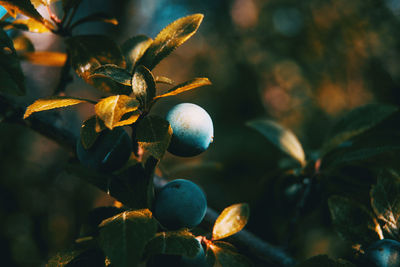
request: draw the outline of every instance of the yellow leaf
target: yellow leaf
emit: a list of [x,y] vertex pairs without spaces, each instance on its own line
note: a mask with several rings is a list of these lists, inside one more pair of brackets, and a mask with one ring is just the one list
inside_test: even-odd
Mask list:
[[36,112],[54,109],[64,107],[75,105],[81,103],[87,102],[91,102],[91,101],[83,99],[78,98],[64,97],[48,97],[50,98],[43,99],[39,99],[37,100],[27,108],[25,113],[23,117],[25,119],[31,115],[31,114]]
[[27,18],[29,19],[20,19],[14,20],[12,24],[16,24],[25,25],[31,33],[32,32],[37,33],[41,33],[50,32],[50,31],[43,23],[39,22],[38,21],[31,18]]
[[[109,97],[105,98],[98,102],[95,106],[95,111],[98,117],[103,120],[104,123],[107,128],[112,129],[115,127],[120,126],[131,124],[136,121],[140,114],[138,110],[139,102],[134,98],[124,95],[114,95]],[[122,120],[123,116],[128,113],[132,113],[129,117]]]
[[179,19],[173,22],[163,29],[157,36],[154,41],[147,50],[143,57],[142,64],[149,68],[150,70],[160,62],[164,58],[170,54],[173,50],[182,44],[192,36],[197,30],[201,23],[203,19],[204,15],[200,14],[194,14]]
[[33,64],[49,66],[60,67],[64,65],[67,58],[67,54],[59,52],[41,51],[37,51],[35,52],[30,52],[22,53],[21,55],[21,59],[27,60]]
[[155,97],[154,100],[160,98],[176,95],[186,91],[191,90],[195,88],[207,85],[211,85],[211,83],[208,78],[195,78],[195,79],[185,82],[176,86],[172,88],[166,93]]
[[249,206],[245,202],[240,204],[235,204],[228,207],[223,210],[223,211],[217,219],[213,227],[212,240],[218,240],[232,235],[242,230],[247,223],[249,216]]

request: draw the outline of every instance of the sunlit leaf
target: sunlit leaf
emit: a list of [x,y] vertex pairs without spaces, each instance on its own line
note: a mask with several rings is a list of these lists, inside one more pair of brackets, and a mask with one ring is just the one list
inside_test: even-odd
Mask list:
[[[120,126],[131,124],[136,121],[140,114],[138,111],[139,102],[134,98],[124,95],[115,95],[103,99],[95,105],[95,111],[97,116],[102,119],[104,123],[107,128],[112,129],[115,127]],[[127,118],[123,118],[124,114],[133,113]]]
[[101,90],[115,94],[129,94],[131,91],[131,87],[120,84],[103,77],[95,77],[89,78],[89,77],[93,71],[102,65],[113,64],[123,68],[125,67],[125,62],[120,50],[113,40],[105,36],[99,35],[84,35],[80,36],[69,37],[66,41],[68,52],[71,58],[72,67],[77,73],[81,77],[88,83]]
[[79,235],[80,237],[80,241],[82,241],[82,238],[89,237],[97,237],[99,233],[99,229],[98,228],[102,221],[106,219],[110,218],[124,211],[123,209],[112,206],[100,206],[102,207],[97,207],[89,212],[86,217],[82,224]]
[[360,244],[364,246],[367,246],[376,241],[382,238],[382,231],[374,216],[363,206],[347,198],[340,196],[333,196],[328,199],[329,207],[333,223],[336,229],[342,237],[348,240],[354,244]]
[[226,246],[222,246],[218,243],[216,242],[212,244],[211,243],[208,247],[210,251],[211,250],[214,255],[215,261],[214,266],[223,267],[250,267],[254,265],[244,256],[232,250]]
[[338,122],[332,130],[328,140],[324,145],[323,149],[324,153],[325,153],[334,148],[353,137],[358,135],[373,127],[396,112],[399,109],[395,106],[379,104],[370,104],[365,106],[360,107],[351,111],[344,117]]
[[139,210],[124,212],[103,221],[100,226],[100,246],[110,260],[112,265],[121,267],[136,266],[140,260],[147,242],[155,236],[157,229],[157,221],[152,217],[152,213],[147,209],[145,210]]
[[214,225],[212,235],[212,239],[215,240],[221,239],[232,235],[242,230],[247,223],[250,213],[248,204],[244,203],[235,204],[228,207],[224,209],[217,219]]
[[42,33],[49,32],[51,31],[40,22],[31,18],[27,18],[29,19],[20,19],[14,20],[12,24],[11,25],[17,24],[21,25],[25,25],[30,32],[38,33]]
[[50,258],[46,265],[46,267],[63,267],[65,266],[81,253],[83,251],[75,250],[67,250],[69,251],[65,251],[57,253],[57,254]]
[[182,83],[168,90],[168,92],[161,95],[156,96],[154,99],[156,99],[171,96],[179,94],[183,92],[197,88],[202,86],[211,85],[211,83],[208,78],[195,78],[195,79]]
[[257,130],[271,142],[284,152],[290,156],[298,161],[302,166],[306,166],[305,154],[301,144],[293,132],[287,129],[275,122],[270,120],[264,119],[260,119],[258,120],[254,120],[247,122],[247,125]]
[[59,67],[65,66],[64,65],[66,61],[67,57],[68,56],[64,53],[58,52],[44,51],[37,51],[33,52],[29,52],[21,53],[20,56],[21,59],[24,60],[31,62],[33,64],[48,66]]
[[48,4],[47,0],[30,0],[34,7],[37,8],[42,5],[48,5]]
[[101,22],[108,23],[114,25],[118,25],[118,22],[116,18],[104,13],[100,12],[99,13],[95,13],[87,16],[83,18],[78,20],[72,25],[71,24],[71,29],[72,29],[79,25],[90,22]]
[[85,149],[89,149],[95,142],[99,134],[95,129],[96,125],[96,116],[92,116],[82,124],[80,135],[82,144]]
[[176,83],[173,80],[167,77],[163,76],[156,76],[155,81],[157,83],[161,83],[170,85],[174,85]]
[[148,37],[144,35],[139,35],[131,38],[127,40],[122,44],[121,48],[125,58],[127,66],[126,68],[131,74],[136,64],[146,51],[152,43],[153,42],[152,38]]
[[12,41],[4,30],[0,28],[0,82],[0,92],[17,95],[25,95],[25,81],[24,77],[17,54]]
[[352,263],[342,259],[332,259],[330,258],[326,255],[318,255],[306,260],[298,265],[297,267],[323,267],[321,266],[328,267],[356,267],[356,265],[352,264]]
[[152,74],[147,68],[142,65],[137,66],[135,70],[134,74],[132,78],[132,90],[134,95],[140,103],[146,109],[148,103],[155,97],[156,91],[156,86],[153,75]]
[[0,0],[0,5],[7,9],[8,13],[14,17],[16,17],[16,13],[20,13],[33,19],[50,27],[51,27],[52,24],[43,18],[38,12],[32,4],[30,0]]
[[89,75],[89,79],[95,77],[102,76],[100,77],[105,77],[111,79],[116,82],[127,86],[131,86],[131,81],[132,77],[130,73],[125,70],[125,69],[113,64],[108,64],[100,66],[96,69]]
[[164,232],[157,233],[155,237],[149,241],[146,247],[146,255],[164,254],[173,255],[180,255],[188,257],[195,257],[199,253],[200,249],[200,243],[193,234],[186,229],[181,230]]
[[33,52],[35,49],[33,44],[30,40],[30,39],[23,35],[16,36],[13,40],[14,47],[17,52]]
[[82,103],[90,103],[91,101],[79,98],[74,98],[62,96],[56,96],[52,97],[41,99],[36,100],[34,103],[28,106],[23,117],[25,119],[31,115],[31,114],[36,112],[48,110],[65,107],[75,105]]
[[384,223],[382,227],[384,231],[390,235],[394,239],[398,238],[399,231],[400,227],[400,177],[393,172],[384,172],[378,177],[377,184],[372,187],[371,192],[371,205],[377,217]]
[[137,126],[136,133],[137,140],[139,144],[143,149],[147,151],[157,159],[161,159],[165,153],[169,145],[172,135],[172,129],[169,124],[166,120],[160,117],[153,115],[148,115],[139,122]]
[[173,50],[182,44],[192,36],[197,30],[201,23],[204,16],[201,14],[194,14],[179,19],[170,24],[161,31],[147,50],[142,59],[141,64],[145,66],[151,70],[164,58],[170,54]]

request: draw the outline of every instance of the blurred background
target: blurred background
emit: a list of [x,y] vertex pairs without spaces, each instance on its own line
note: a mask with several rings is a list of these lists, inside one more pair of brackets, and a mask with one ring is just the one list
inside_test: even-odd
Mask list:
[[[270,118],[293,130],[303,145],[308,158],[313,158],[335,121],[352,108],[374,102],[400,104],[400,34],[400,0],[309,0],[305,1],[283,0],[125,0],[115,1],[84,0],[75,19],[100,10],[118,18],[119,26],[113,26],[97,23],[85,24],[73,34],[107,34],[119,44],[138,33],[154,37],[165,26],[176,19],[192,13],[203,13],[205,17],[197,33],[154,69],[155,74],[169,77],[178,83],[197,77],[208,77],[214,84],[160,101],[152,112],[164,116],[171,107],[182,102],[196,103],[208,111],[214,122],[215,134],[214,142],[206,152],[194,158],[179,158],[167,153],[160,165],[158,172],[168,179],[182,178],[191,179],[202,187],[207,195],[209,206],[219,211],[232,203],[249,202],[251,213],[248,229],[274,245],[285,246],[290,239],[288,250],[299,260],[325,252],[332,257],[347,256],[349,245],[340,239],[332,229],[324,203],[313,208],[296,224],[296,228],[288,230],[296,202],[289,194],[290,179],[278,181],[276,173],[288,158],[256,131],[244,125],[248,121],[257,118]],[[0,251],[3,266],[40,266],[59,250],[68,248],[79,233],[80,225],[89,211],[95,207],[114,204],[114,200],[103,192],[64,171],[65,164],[73,154],[60,147],[55,143],[26,128],[16,125],[1,123],[0,128],[0,240],[4,249]],[[40,66],[22,62],[29,94],[19,100],[30,103],[37,98],[50,95],[58,83],[61,68]],[[47,113],[54,117],[54,121],[79,133],[81,122],[94,113],[91,105],[81,105],[71,109]],[[63,40],[51,34],[26,33],[38,51],[65,51]],[[102,95],[75,75],[74,80],[67,88],[67,94],[95,99]],[[53,11],[60,12],[60,3],[54,2]],[[46,8],[39,11],[46,16]],[[160,86],[160,92],[167,88]]]

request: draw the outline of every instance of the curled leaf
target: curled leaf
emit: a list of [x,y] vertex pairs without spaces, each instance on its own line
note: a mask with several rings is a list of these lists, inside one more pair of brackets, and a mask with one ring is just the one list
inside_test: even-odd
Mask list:
[[134,74],[132,78],[132,89],[133,93],[142,106],[146,107],[149,102],[154,98],[156,91],[156,86],[153,75],[152,74],[147,68],[142,65],[139,65],[135,70]]
[[85,149],[89,149],[95,142],[98,136],[99,136],[99,132],[96,131],[96,117],[92,116],[82,124],[81,130],[80,132],[81,140],[82,144]]
[[[122,126],[134,123],[136,121],[140,114],[138,110],[139,102],[134,98],[124,95],[115,95],[103,99],[95,105],[95,111],[97,116],[102,119],[104,123],[107,128],[112,129],[115,127]],[[130,116],[127,118],[123,118],[126,113]]]
[[235,204],[228,207],[224,209],[217,219],[213,227],[212,240],[216,240],[224,238],[232,235],[242,230],[247,223],[249,217],[249,213],[250,213],[248,204],[244,203],[239,204]]
[[112,64],[107,64],[99,67],[92,71],[88,78],[99,77],[97,76],[105,77],[111,79],[116,82],[127,86],[131,86],[131,75],[125,69],[121,68],[116,65]]
[[287,154],[298,161],[302,166],[306,166],[305,154],[301,144],[293,132],[287,129],[275,122],[270,120],[264,119],[257,120],[253,120],[246,123],[250,127],[255,129],[259,132],[280,149]]
[[82,103],[89,103],[93,101],[79,98],[75,98],[60,96],[56,96],[58,97],[52,97],[41,99],[36,100],[34,103],[28,106],[23,117],[25,119],[31,115],[31,114],[36,112],[48,110],[65,107],[75,105]]

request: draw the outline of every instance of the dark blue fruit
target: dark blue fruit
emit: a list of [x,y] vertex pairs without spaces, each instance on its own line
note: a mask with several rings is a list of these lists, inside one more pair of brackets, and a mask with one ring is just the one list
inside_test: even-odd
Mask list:
[[171,141],[168,151],[173,154],[178,156],[187,157],[195,156],[205,151],[213,140],[213,124],[211,119],[207,112],[204,109],[197,105],[189,103],[182,103],[172,108],[168,113],[166,117],[167,120],[170,124],[173,131],[173,135]]
[[88,150],[83,147],[80,137],[78,140],[76,149],[77,151],[77,157],[84,166],[101,171],[108,172],[112,172],[122,167],[126,163],[130,156],[132,149],[132,145],[130,137],[122,128],[119,127],[112,130],[103,130],[94,143]]
[[154,214],[158,221],[166,228],[173,230],[185,227],[188,228],[193,228],[199,224],[206,214],[207,204],[206,198],[202,190],[194,183],[190,181],[182,179],[177,179],[166,184],[156,196],[154,207]]
[[206,267],[207,265],[206,256],[202,245],[200,243],[200,250],[196,256],[192,258],[182,256],[181,261],[179,266],[182,267]]
[[383,267],[400,267],[400,243],[397,241],[389,239],[383,239],[374,243],[366,249],[364,257],[366,262],[365,264],[366,266]]

